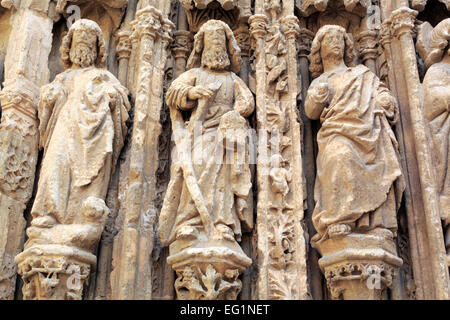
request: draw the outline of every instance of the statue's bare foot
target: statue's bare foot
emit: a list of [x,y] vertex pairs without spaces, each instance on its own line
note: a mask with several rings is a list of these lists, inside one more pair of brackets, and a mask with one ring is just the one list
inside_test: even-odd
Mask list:
[[216,227],[217,230],[221,235],[223,239],[231,241],[235,241],[234,234],[233,230],[229,227],[225,225],[221,224]]
[[176,235],[176,239],[179,240],[193,240],[197,239],[198,233],[197,229],[191,226],[183,226],[179,228]]
[[341,237],[351,233],[351,227],[347,224],[338,224],[331,226],[328,231],[328,234],[330,238],[332,238]]

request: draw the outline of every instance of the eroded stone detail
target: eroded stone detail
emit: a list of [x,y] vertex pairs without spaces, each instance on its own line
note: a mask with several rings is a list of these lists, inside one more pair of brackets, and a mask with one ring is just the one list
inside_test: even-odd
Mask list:
[[[332,256],[338,256],[336,263],[348,262],[366,254],[365,250],[380,250],[382,254],[374,254],[379,260],[377,264],[384,263],[383,252],[396,258],[395,267],[401,266],[401,259],[397,258],[393,239],[396,235],[397,229],[396,213],[400,205],[404,184],[399,158],[397,142],[391,127],[398,119],[398,107],[395,99],[373,73],[363,65],[353,66],[353,44],[343,28],[336,26],[325,26],[320,29],[313,42],[310,58],[311,62],[310,70],[316,78],[309,88],[305,106],[306,113],[310,119],[321,119],[322,125],[317,138],[319,147],[315,193],[316,206],[313,215],[313,223],[318,233],[312,239],[312,244],[323,256],[319,263],[326,270],[324,263]],[[389,244],[390,248],[377,248],[384,241]],[[333,288],[334,282],[328,282],[333,291],[340,292],[341,288]],[[353,237],[359,237],[360,244],[352,241]],[[350,250],[356,251],[348,256]]]
[[[253,112],[254,101],[250,91],[242,80],[236,76],[241,66],[240,50],[232,32],[226,24],[217,20],[211,20],[204,24],[195,38],[194,49],[187,64],[188,71],[179,76],[172,84],[168,91],[166,98],[170,108],[173,134],[176,145],[176,151],[170,180],[159,221],[159,234],[163,245],[170,245],[170,254],[168,262],[180,277],[186,277],[185,265],[201,268],[208,264],[212,267],[201,272],[212,277],[212,270],[217,270],[225,278],[226,269],[236,269],[241,273],[251,264],[251,260],[243,252],[237,242],[241,240],[242,232],[252,229],[253,223],[251,180],[249,165],[248,124],[245,118]],[[181,111],[192,111],[188,124],[184,122]],[[187,295],[178,295],[179,300],[197,294],[192,292]],[[210,297],[211,292],[200,296],[206,298]]]
[[447,262],[450,267],[450,173],[449,169],[450,149],[449,141],[450,135],[450,118],[449,114],[450,98],[449,94],[450,84],[450,53],[448,46],[450,39],[450,19],[446,19],[440,23],[428,34],[430,38],[425,49],[426,53],[425,62],[428,69],[423,82],[424,109],[431,131],[433,139],[433,148],[434,160],[440,204],[441,213],[441,217],[444,222],[444,226],[447,254]]
[[[40,103],[38,108],[40,140],[40,147],[44,149],[44,156],[39,179],[37,192],[31,213],[33,217],[31,227],[27,229],[28,240],[25,245],[25,251],[16,257],[20,273],[27,284],[24,288],[24,298],[51,299],[81,298],[81,292],[66,291],[67,284],[60,281],[70,265],[78,263],[83,271],[82,275],[86,278],[90,270],[95,270],[96,256],[93,254],[103,231],[109,211],[104,201],[112,173],[115,167],[126,136],[129,105],[127,91],[112,74],[101,68],[105,66],[106,56],[101,30],[95,22],[82,19],[73,24],[61,47],[62,61],[67,70],[57,76],[55,80],[41,89]],[[89,268],[84,266],[88,262]]]

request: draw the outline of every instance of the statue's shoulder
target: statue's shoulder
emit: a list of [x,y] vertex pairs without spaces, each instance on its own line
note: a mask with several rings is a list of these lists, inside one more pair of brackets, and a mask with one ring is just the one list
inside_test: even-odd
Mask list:
[[373,73],[366,65],[362,64],[359,64],[353,67],[350,67],[350,69],[356,73],[360,74],[368,72]]
[[423,82],[424,86],[426,86],[430,84],[433,85],[439,85],[442,83],[448,83],[448,78],[450,75],[450,66],[441,62],[442,63],[436,63],[431,66],[430,66],[425,75]]

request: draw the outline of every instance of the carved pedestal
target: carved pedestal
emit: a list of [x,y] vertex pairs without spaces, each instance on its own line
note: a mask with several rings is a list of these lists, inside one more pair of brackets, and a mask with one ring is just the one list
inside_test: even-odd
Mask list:
[[322,241],[316,247],[322,256],[319,262],[320,267],[324,273],[327,281],[327,285],[331,293],[333,299],[354,300],[380,300],[384,298],[386,288],[392,286],[392,280],[395,270],[401,266],[403,261],[397,257],[395,242],[390,231],[385,230],[381,230],[382,232],[367,234],[352,233],[340,238],[333,238]]
[[242,287],[242,283],[237,277],[242,273],[252,264],[252,259],[248,258],[237,243],[225,240],[208,240],[205,236],[203,240],[200,236],[198,240],[190,241],[175,241],[170,246],[170,255],[167,261],[177,273],[177,279],[175,283],[175,288],[178,300],[236,300],[239,293]]
[[52,244],[50,245],[39,245],[31,247],[16,257],[16,261],[18,265],[18,271],[22,276],[24,283],[23,292],[25,300],[82,300],[83,290],[88,284],[90,271],[95,269],[96,265],[96,256],[89,252],[84,251],[72,246]]

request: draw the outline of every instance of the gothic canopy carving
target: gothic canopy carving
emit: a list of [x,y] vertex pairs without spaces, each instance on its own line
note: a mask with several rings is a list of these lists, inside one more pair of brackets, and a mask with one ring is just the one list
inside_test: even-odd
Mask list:
[[301,13],[306,16],[309,16],[314,13],[318,12],[322,12],[331,7],[334,8],[338,8],[344,6],[346,11],[354,13],[360,16],[365,16],[368,8],[371,4],[371,0],[303,0],[300,9]]

